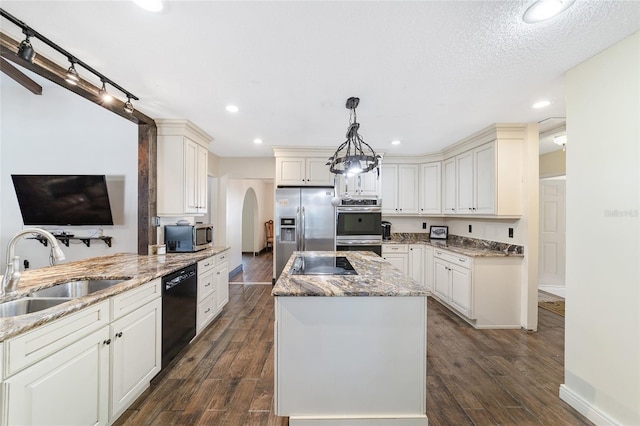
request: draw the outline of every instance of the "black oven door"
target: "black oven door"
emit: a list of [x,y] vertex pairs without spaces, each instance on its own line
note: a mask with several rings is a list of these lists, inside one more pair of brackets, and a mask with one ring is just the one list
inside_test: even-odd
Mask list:
[[381,220],[382,215],[380,211],[355,211],[351,210],[347,211],[342,211],[338,208],[337,217],[336,236],[341,237],[382,236]]
[[379,256],[381,256],[381,244],[351,244],[341,245],[339,241],[336,244],[336,251],[370,251],[375,253]]

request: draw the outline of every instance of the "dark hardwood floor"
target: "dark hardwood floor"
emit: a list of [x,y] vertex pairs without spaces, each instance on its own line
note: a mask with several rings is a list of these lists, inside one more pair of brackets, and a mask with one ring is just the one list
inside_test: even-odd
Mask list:
[[[429,298],[428,308],[427,397],[427,414],[430,426],[451,425],[591,425],[589,421],[559,399],[558,390],[563,380],[564,318],[552,312],[540,310],[539,332],[527,333],[520,330],[475,330],[434,300]],[[230,284],[230,302],[207,330],[154,379],[150,389],[117,421],[118,425],[288,425],[287,419],[275,416],[273,409],[273,299],[270,294],[271,285]]]
[[272,251],[268,251],[256,256],[250,253],[242,253],[242,272],[230,278],[230,282],[235,283],[254,283],[271,284],[272,282],[273,260]]

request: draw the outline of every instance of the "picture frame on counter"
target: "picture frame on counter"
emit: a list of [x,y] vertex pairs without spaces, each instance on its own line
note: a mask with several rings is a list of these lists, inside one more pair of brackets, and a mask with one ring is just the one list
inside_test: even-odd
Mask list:
[[446,240],[448,237],[448,226],[432,226],[434,225],[430,226],[430,239]]

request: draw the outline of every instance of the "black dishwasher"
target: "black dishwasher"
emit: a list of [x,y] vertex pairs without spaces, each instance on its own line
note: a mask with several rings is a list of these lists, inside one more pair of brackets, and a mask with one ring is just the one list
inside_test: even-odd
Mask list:
[[194,264],[162,278],[162,368],[166,367],[173,358],[195,337],[196,331],[197,287],[197,265]]

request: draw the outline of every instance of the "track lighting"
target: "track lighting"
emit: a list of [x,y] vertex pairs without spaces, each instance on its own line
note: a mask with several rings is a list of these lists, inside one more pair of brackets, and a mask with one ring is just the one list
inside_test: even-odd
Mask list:
[[[140,99],[87,64],[75,57],[70,53],[30,27],[26,24],[1,8],[0,9],[0,15],[19,27],[26,36],[25,40],[20,43],[17,52],[17,56],[27,61],[32,62],[36,54],[30,42],[31,37],[38,39],[45,44],[66,57],[71,64],[66,73],[62,75],[66,82],[71,85],[77,85],[80,81],[80,77],[75,67],[76,63],[87,71],[99,78],[102,83],[102,88],[97,90],[105,103],[113,100],[113,96],[106,91],[106,84],[108,84],[126,95],[127,100],[124,106],[124,111],[129,114],[133,113],[134,109],[131,100],[138,100]],[[91,85],[85,81],[86,85]]]
[[104,102],[109,103],[113,100],[113,96],[111,94],[110,95],[106,89],[106,84],[104,80],[102,82],[102,87],[99,91],[99,93],[101,97]]
[[78,74],[75,68],[75,64],[73,60],[71,59],[70,58],[71,65],[67,71],[67,72],[65,80],[66,82],[72,85],[77,85],[80,79]]
[[31,35],[27,34],[25,39],[20,43],[19,48],[17,53],[19,57],[29,62],[33,62],[35,55],[35,51],[32,46],[30,42],[30,36]]
[[129,114],[132,114],[134,110],[133,106],[131,102],[131,97],[129,96],[127,96],[127,101],[124,106],[124,111]]

